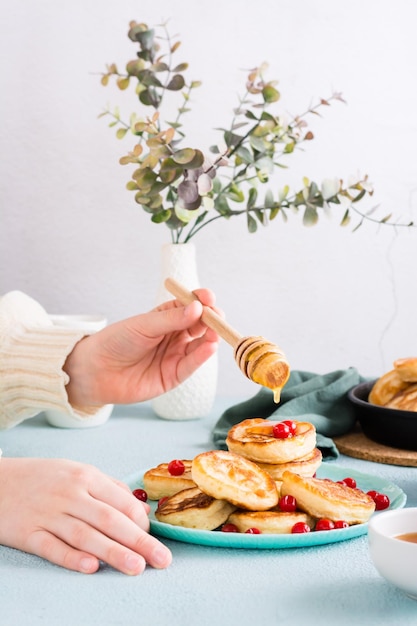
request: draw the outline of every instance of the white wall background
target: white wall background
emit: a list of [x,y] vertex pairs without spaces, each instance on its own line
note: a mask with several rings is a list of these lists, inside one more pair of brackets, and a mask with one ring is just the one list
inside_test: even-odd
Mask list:
[[[159,278],[159,249],[170,237],[165,225],[153,225],[125,187],[130,173],[117,162],[129,147],[129,137],[123,146],[98,116],[108,102],[129,114],[137,106],[133,96],[100,85],[99,74],[110,61],[123,65],[136,51],[126,35],[130,19],[154,24],[170,18],[170,32],[179,34],[182,44],[178,59],[190,62],[189,78],[203,80],[203,86],[194,92],[193,112],[184,118],[189,142],[205,150],[220,137],[214,128],[229,124],[233,107],[244,87],[245,69],[269,61],[269,78],[277,78],[283,97],[278,107],[292,114],[302,112],[317,98],[329,96],[334,89],[343,93],[348,105],[337,103],[311,122],[316,137],[307,150],[290,159],[291,168],[280,181],[299,184],[303,175],[319,181],[326,177],[368,173],[376,189],[371,205],[382,204],[381,215],[392,212],[402,221],[417,219],[417,98],[416,75],[417,58],[416,5],[408,0],[227,0],[163,0],[147,3],[136,0],[2,0],[0,15],[0,293],[20,288],[40,300],[50,313],[102,312],[112,321],[153,307]],[[293,368],[322,372],[354,365],[365,375],[380,375],[397,357],[417,354],[416,230],[365,225],[357,232],[339,227],[337,219],[322,219],[315,228],[306,229],[296,215],[287,225],[279,219],[252,236],[247,233],[244,219],[217,223],[200,232],[196,242],[201,283],[212,288],[230,323],[244,334],[262,334],[284,348]],[[221,345],[219,394],[251,394],[258,390],[240,374],[227,345]]]

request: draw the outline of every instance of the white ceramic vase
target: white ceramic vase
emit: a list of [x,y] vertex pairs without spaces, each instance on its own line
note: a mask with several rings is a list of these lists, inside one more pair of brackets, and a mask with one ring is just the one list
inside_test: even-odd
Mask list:
[[[172,420],[185,420],[201,418],[209,414],[212,408],[217,390],[218,359],[217,352],[189,378],[176,388],[152,400],[152,406],[157,415],[162,418]],[[167,277],[175,278],[191,291],[200,286],[197,268],[196,251],[193,243],[185,244],[167,244],[162,247],[161,254],[161,282],[157,297],[157,305],[174,297],[165,289],[164,282]]]

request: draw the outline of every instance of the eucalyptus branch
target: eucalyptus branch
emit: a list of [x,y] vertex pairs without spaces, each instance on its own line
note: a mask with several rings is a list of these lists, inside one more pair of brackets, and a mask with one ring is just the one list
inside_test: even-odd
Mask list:
[[[344,102],[341,94],[335,91],[327,98],[323,98],[286,122],[276,107],[281,97],[274,81],[265,80],[266,63],[249,71],[243,96],[239,99],[228,130],[221,130],[225,149],[211,148],[212,156],[206,155],[199,149],[187,145],[182,123],[192,91],[200,85],[200,81],[187,82],[184,75],[189,63],[176,63],[174,59],[181,42],[172,38],[165,23],[150,29],[146,24],[133,21],[129,24],[128,38],[139,47],[135,58],[126,63],[126,74],[121,74],[114,63],[106,66],[106,72],[101,75],[101,82],[105,87],[114,76],[117,87],[122,90],[134,87],[137,106],[129,124],[120,119],[117,109],[113,112],[108,109],[99,116],[111,115],[110,127],[117,125],[116,136],[121,140],[131,131],[137,143],[132,150],[120,158],[120,164],[135,166],[126,188],[134,193],[134,198],[155,224],[165,224],[170,230],[172,243],[188,242],[204,228],[219,219],[246,215],[247,227],[250,233],[256,232],[259,223],[264,226],[281,213],[286,221],[286,209],[301,212],[303,225],[315,225],[325,207],[337,212],[337,206],[349,203],[339,223],[344,226],[349,225],[352,213],[359,218],[358,229],[365,221],[394,226],[415,226],[414,222],[399,224],[388,217],[377,219],[356,206],[373,195],[373,191],[367,177],[359,178],[346,186],[339,177],[319,183],[303,178],[303,187],[293,192],[280,178],[271,189],[273,170],[285,167],[280,160],[291,157],[301,145],[315,138],[308,126],[307,117],[320,114],[320,110],[334,101]],[[168,92],[181,98],[174,121],[163,121],[160,112]],[[163,30],[163,35],[155,34],[158,28]],[[263,187],[265,191],[261,199],[260,191]]]

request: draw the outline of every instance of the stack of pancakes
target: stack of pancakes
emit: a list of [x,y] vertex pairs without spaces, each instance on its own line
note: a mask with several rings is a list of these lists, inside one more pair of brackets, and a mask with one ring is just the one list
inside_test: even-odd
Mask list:
[[[314,529],[317,519],[343,520],[350,524],[362,523],[368,520],[376,508],[374,501],[362,491],[325,479],[316,478],[315,474],[322,461],[322,456],[316,445],[316,430],[309,422],[295,421],[295,434],[284,439],[276,438],[273,430],[276,423],[262,418],[252,418],[239,423],[229,431],[226,441],[229,450],[213,450],[199,454],[193,460],[184,460],[185,472],[180,476],[170,476],[167,462],[145,472],[143,480],[149,499],[161,499],[154,515],[158,520],[170,524],[213,531],[226,523],[234,524],[240,533],[255,528],[262,533],[291,533],[295,523],[301,522]],[[286,495],[294,496],[297,504],[296,510],[289,512],[281,510],[279,505],[280,497]]]
[[393,364],[393,369],[386,373],[377,380],[373,386],[369,395],[368,399],[371,404],[377,405],[399,410],[413,411],[417,411],[417,357],[408,357],[395,360]]

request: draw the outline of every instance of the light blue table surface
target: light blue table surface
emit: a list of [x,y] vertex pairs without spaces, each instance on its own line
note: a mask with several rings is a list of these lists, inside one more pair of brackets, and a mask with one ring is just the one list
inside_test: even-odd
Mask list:
[[[245,550],[204,547],[165,540],[173,552],[173,564],[166,570],[147,569],[140,577],[128,577],[106,566],[90,576],[64,570],[37,557],[0,546],[0,625],[5,626],[131,626],[234,626],[367,625],[415,626],[417,622],[417,601],[410,599],[380,577],[369,558],[366,535],[343,542],[301,549]],[[58,429],[47,425],[42,414],[8,431],[0,431],[0,445],[5,456],[64,457],[95,464],[103,471],[120,479],[173,458],[190,458],[211,447],[211,429],[223,410],[235,403],[237,399],[217,400],[211,415],[203,419],[180,422],[157,418],[148,404],[116,407],[110,420],[97,428],[74,430]],[[342,456],[334,464],[379,476],[400,486],[408,496],[407,506],[417,506],[417,468],[378,464]]]

